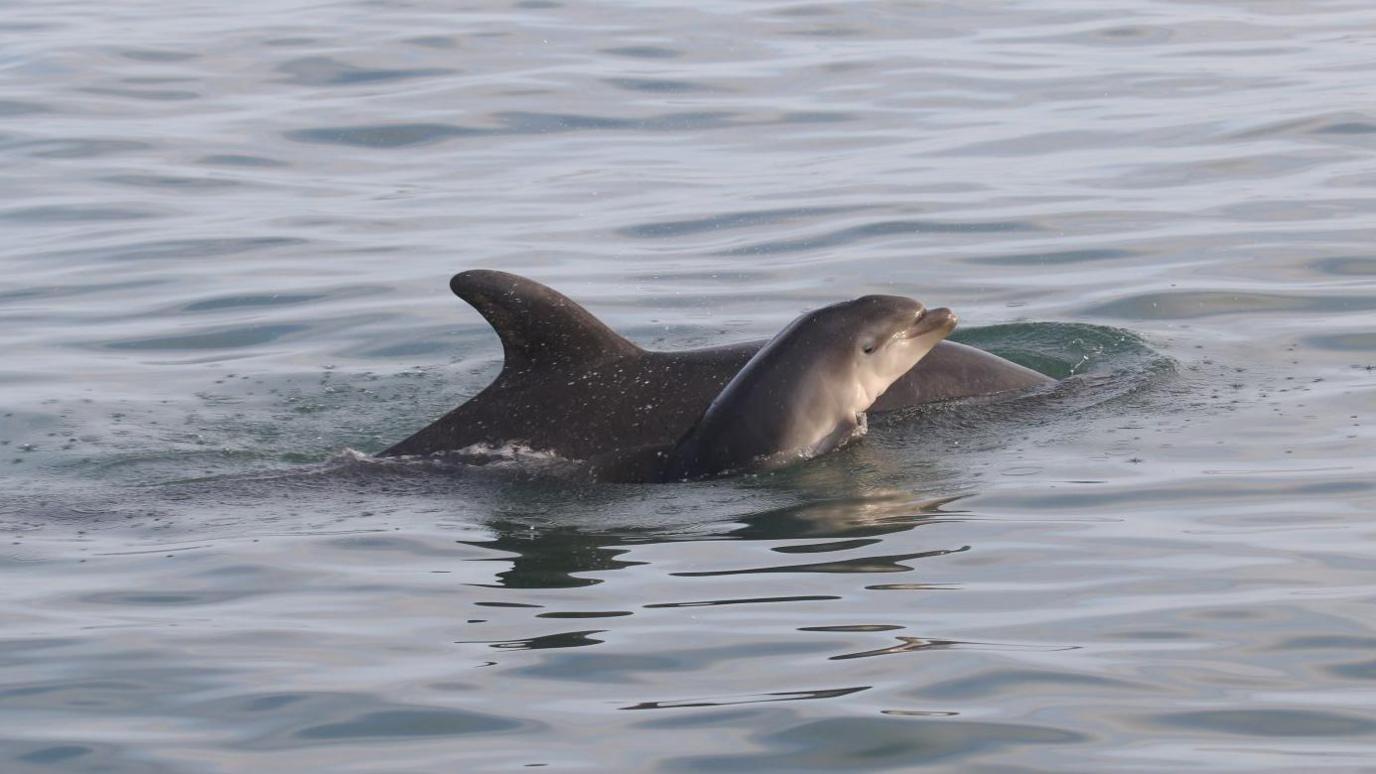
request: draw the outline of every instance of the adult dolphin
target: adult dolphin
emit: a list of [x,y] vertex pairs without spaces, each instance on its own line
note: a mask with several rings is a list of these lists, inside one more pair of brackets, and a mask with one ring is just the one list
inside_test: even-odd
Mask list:
[[[692,427],[731,379],[762,348],[762,341],[683,351],[647,351],[619,335],[578,304],[545,285],[517,275],[493,270],[468,270],[452,277],[449,288],[472,306],[492,325],[503,345],[505,363],[495,380],[478,394],[404,440],[381,452],[382,456],[427,454],[482,445],[500,447],[515,444],[572,459],[587,459],[619,449],[673,446]],[[1053,381],[1046,376],[973,347],[943,340],[877,399],[869,411],[882,412],[930,402],[1023,389]]]

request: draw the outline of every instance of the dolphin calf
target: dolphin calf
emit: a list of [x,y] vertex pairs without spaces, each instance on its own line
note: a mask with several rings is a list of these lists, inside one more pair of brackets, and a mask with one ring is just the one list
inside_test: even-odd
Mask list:
[[[503,369],[489,386],[434,422],[380,453],[384,456],[427,454],[470,447],[518,445],[572,459],[588,459],[614,450],[647,447],[673,447],[704,414],[712,402],[765,343],[758,341],[685,351],[647,351],[619,335],[578,304],[545,285],[517,275],[493,270],[468,270],[452,277],[450,290],[473,306],[492,326],[501,340],[504,356]],[[979,349],[943,340],[871,405],[870,412],[888,411],[929,402],[1023,389],[1055,380]]]
[[764,345],[745,365],[710,404],[704,415],[668,453],[664,467],[656,478],[662,481],[689,480],[775,468],[834,450],[865,431],[865,412],[890,387],[954,329],[957,317],[947,308],[928,311],[920,303],[898,296],[872,295],[818,309],[800,316]]

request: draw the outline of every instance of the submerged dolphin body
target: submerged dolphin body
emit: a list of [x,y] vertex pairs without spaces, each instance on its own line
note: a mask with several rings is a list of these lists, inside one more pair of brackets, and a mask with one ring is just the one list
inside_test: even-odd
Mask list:
[[[481,392],[406,439],[381,452],[382,456],[427,454],[482,445],[497,447],[517,445],[573,459],[587,459],[621,449],[674,446],[705,413],[711,403],[766,342],[758,341],[703,349],[665,352],[645,350],[616,333],[581,306],[551,288],[524,277],[494,270],[471,270],[453,276],[450,290],[473,306],[495,329],[503,345],[505,364],[495,380]],[[929,402],[1022,389],[1054,381],[1046,376],[973,347],[942,341],[873,403],[871,412],[888,411]]]

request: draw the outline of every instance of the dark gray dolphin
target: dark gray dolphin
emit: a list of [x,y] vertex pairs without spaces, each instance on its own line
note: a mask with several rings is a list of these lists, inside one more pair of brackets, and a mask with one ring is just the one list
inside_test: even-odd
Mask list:
[[669,452],[658,481],[692,480],[775,468],[823,454],[841,446],[865,430],[864,412],[897,380],[908,372],[956,327],[956,316],[948,309],[927,310],[915,300],[896,296],[872,295],[818,309],[800,316],[762,347],[720,392],[700,419]]
[[[501,372],[489,386],[436,421],[382,452],[383,456],[427,454],[482,445],[497,447],[515,445],[551,452],[569,459],[587,459],[610,451],[640,447],[672,447],[695,423],[726,385],[765,343],[758,341],[694,350],[665,352],[644,350],[616,333],[582,307],[551,288],[524,277],[494,270],[471,270],[453,276],[450,290],[473,306],[493,326],[502,343],[505,361]],[[973,347],[943,341],[876,401],[870,412],[888,411],[929,402],[1022,389],[1054,381],[1045,376]]]

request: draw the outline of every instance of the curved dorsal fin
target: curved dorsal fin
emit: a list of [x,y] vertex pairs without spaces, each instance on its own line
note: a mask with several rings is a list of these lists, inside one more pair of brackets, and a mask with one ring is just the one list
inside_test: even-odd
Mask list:
[[455,275],[450,282],[451,291],[471,305],[493,326],[503,345],[505,361],[504,370],[523,370],[533,367],[596,361],[608,357],[629,355],[641,352],[640,348],[615,332],[578,304],[551,288],[521,276],[494,270],[470,270]]

